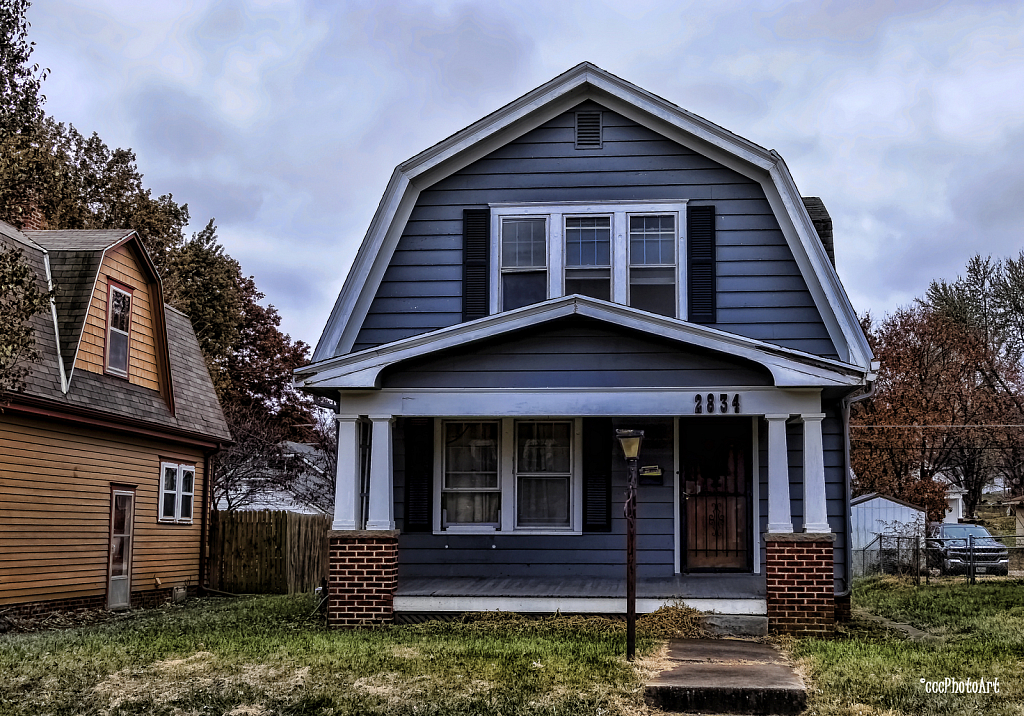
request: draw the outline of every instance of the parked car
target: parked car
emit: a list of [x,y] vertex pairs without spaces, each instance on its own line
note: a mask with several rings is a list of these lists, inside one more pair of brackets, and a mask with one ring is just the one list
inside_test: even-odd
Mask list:
[[941,524],[935,526],[927,542],[929,567],[937,568],[944,574],[968,574],[971,548],[970,539],[973,535],[973,557],[976,574],[1008,575],[1009,555],[1007,547],[993,538],[986,528],[980,525],[960,524]]

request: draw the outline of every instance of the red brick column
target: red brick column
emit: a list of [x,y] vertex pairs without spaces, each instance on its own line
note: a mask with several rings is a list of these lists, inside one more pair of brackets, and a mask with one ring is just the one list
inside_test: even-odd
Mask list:
[[328,623],[329,627],[344,627],[388,623],[393,620],[393,603],[397,580],[398,531],[329,531]]
[[832,632],[835,624],[835,605],[833,571],[833,550],[834,534],[800,533],[766,533],[764,537],[766,544],[766,590],[769,630],[776,633],[788,633],[807,634]]

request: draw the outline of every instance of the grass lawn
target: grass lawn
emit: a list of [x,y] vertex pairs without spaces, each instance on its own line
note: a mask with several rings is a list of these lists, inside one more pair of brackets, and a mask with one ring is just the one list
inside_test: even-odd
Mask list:
[[[853,596],[853,605],[898,622],[908,623],[940,639],[934,642],[911,642],[884,628],[857,625],[841,630],[836,639],[798,639],[792,645],[793,652],[813,679],[816,691],[809,693],[809,715],[830,716],[981,714],[999,716],[1024,715],[1024,580],[984,580],[975,585],[954,582],[916,587],[887,577],[857,583]],[[928,693],[922,681],[941,682],[946,678],[999,681],[999,694]]]
[[[266,597],[231,600],[210,599],[136,614],[111,622],[60,631],[0,635],[0,714],[318,714],[615,714],[642,711],[641,681],[624,658],[624,625],[575,617],[530,621],[511,615],[495,615],[469,624],[435,623],[349,631],[328,631],[319,618],[310,618],[310,597]],[[640,651],[650,651],[657,642],[645,635],[639,641]]]

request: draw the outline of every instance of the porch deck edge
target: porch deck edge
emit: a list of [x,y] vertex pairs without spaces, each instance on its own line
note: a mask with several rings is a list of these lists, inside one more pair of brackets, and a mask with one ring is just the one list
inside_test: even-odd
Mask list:
[[[591,613],[622,614],[626,612],[626,598],[606,597],[526,597],[504,596],[404,596],[396,595],[394,599],[394,612],[453,612],[502,611],[529,613]],[[765,599],[746,599],[682,598],[673,597],[665,599],[638,598],[636,602],[637,613],[651,613],[662,607],[680,603],[703,612],[721,614],[767,616],[767,604]]]

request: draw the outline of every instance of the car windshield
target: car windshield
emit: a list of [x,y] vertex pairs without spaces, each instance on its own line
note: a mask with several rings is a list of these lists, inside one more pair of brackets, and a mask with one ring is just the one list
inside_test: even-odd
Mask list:
[[976,538],[987,538],[991,537],[987,529],[981,526],[973,525],[956,525],[943,528],[943,537],[965,539],[972,535]]

